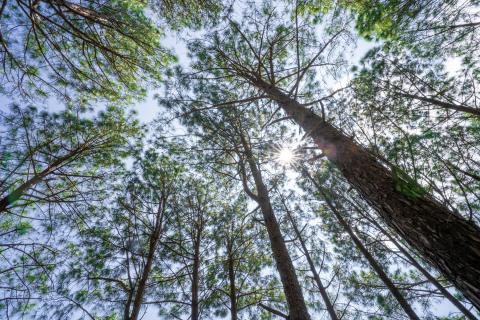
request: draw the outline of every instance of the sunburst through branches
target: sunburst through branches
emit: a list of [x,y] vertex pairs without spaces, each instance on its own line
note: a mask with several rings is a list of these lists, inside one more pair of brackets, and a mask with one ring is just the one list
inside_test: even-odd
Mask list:
[[285,145],[287,146],[281,146],[275,149],[274,156],[276,162],[282,166],[285,167],[291,166],[295,164],[298,160],[298,155],[296,151],[296,148],[290,145]]

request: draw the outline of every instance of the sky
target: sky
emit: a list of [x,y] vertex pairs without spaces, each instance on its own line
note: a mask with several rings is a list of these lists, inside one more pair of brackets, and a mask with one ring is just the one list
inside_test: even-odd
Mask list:
[[[154,98],[154,94],[163,94],[163,88],[150,91],[146,100],[140,103],[137,103],[134,107],[141,121],[146,123],[154,119],[156,115],[160,110],[157,102]],[[186,67],[188,66],[188,61],[186,44],[182,39],[178,38],[172,33],[165,38],[163,43],[166,47],[172,49],[178,57],[181,64]],[[347,54],[348,59],[351,64],[357,64],[369,50],[375,47],[379,43],[370,42],[359,38],[357,45],[350,50]],[[445,299],[431,308],[440,316],[446,316],[451,312],[457,312],[456,308],[449,302]],[[458,58],[452,58],[448,59],[445,65],[446,69],[453,74],[461,68],[461,60]],[[156,309],[151,306],[144,316],[142,320],[159,320]],[[292,170],[287,170],[287,177],[290,181],[289,184],[293,186],[298,178],[298,174]],[[347,74],[344,79],[342,79],[332,86],[332,88],[338,88],[343,86],[350,80]]]
[[[132,108],[137,111],[139,119],[145,124],[153,120],[160,110],[157,102],[154,97],[157,94],[163,95],[163,88],[154,89],[150,90],[145,100],[135,104]],[[179,38],[174,32],[166,35],[163,41],[164,46],[171,49],[178,57],[181,64],[187,67],[188,63],[187,50],[185,42]],[[353,64],[357,64],[367,51],[374,47],[374,43],[363,40],[359,40],[356,47],[351,47],[351,52],[347,54],[350,62]],[[446,67],[449,72],[453,73],[461,67],[461,61],[457,58],[452,58],[447,60]],[[451,304],[445,301],[435,307],[440,314],[447,315],[449,311],[455,310]],[[60,111],[64,106],[53,99],[46,103],[47,110],[52,111]],[[0,94],[0,111],[5,110],[12,99]],[[148,311],[142,319],[149,320],[158,319],[155,308],[150,307]],[[291,175],[290,178],[295,180],[295,175]],[[346,76],[345,82],[349,80]]]

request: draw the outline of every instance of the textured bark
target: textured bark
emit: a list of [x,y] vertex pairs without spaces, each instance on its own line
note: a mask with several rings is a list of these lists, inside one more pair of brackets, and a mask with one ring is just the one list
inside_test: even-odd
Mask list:
[[287,215],[291,223],[297,239],[300,243],[303,252],[306,258],[313,276],[321,295],[326,307],[327,311],[329,315],[332,320],[340,320],[336,313],[333,305],[328,295],[325,287],[323,284],[314,264],[302,235],[292,216],[290,211],[287,208],[286,210]]
[[413,248],[419,252],[421,256],[440,271],[449,280],[478,308],[480,307],[480,228],[442,205],[427,194],[412,196],[399,190],[398,183],[392,171],[385,167],[369,152],[320,117],[291,98],[275,87],[260,80],[256,80],[251,82],[265,92],[273,100],[299,125],[311,136],[318,147],[322,149],[327,158],[334,163],[346,179],[372,207],[376,209],[385,222],[394,230]]
[[359,213],[363,216],[367,218],[380,232],[386,236],[389,241],[391,241],[411,264],[413,266],[420,272],[424,275],[426,279],[436,287],[442,295],[452,303],[458,310],[464,314],[467,319],[473,320],[477,320],[477,317],[471,312],[457,299],[432,275],[410,254],[406,248],[401,244],[386,230],[376,221],[371,217],[364,214],[360,209],[356,208]]
[[256,186],[257,194],[254,200],[259,204],[267,231],[269,238],[272,251],[281,280],[289,309],[288,320],[309,320],[310,316],[304,300],[303,293],[297,278],[293,264],[290,257],[277,220],[274,214],[271,204],[267,187],[265,185],[260,171],[257,166],[250,148],[244,136],[241,135],[242,142],[247,160]]
[[357,248],[366,259],[372,268],[395,298],[410,319],[420,319],[395,285],[383,269],[381,265],[375,259],[357,236],[348,222],[344,219],[342,215],[326,194],[321,186],[310,176],[306,170],[304,171],[320,193],[330,209],[340,224],[350,237]]
[[149,239],[149,246],[146,263],[143,269],[141,277],[135,293],[135,297],[133,301],[132,311],[129,320],[137,320],[140,312],[147,283],[153,264],[155,253],[160,236],[162,228],[164,207],[164,202],[159,207],[155,224],[154,230],[152,234]]

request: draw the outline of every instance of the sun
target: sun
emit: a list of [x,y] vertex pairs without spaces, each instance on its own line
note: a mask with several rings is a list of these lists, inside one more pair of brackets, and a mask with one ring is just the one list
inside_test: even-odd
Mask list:
[[277,151],[276,157],[276,161],[281,165],[286,166],[288,166],[294,163],[296,159],[296,156],[293,148],[285,147],[283,147]]

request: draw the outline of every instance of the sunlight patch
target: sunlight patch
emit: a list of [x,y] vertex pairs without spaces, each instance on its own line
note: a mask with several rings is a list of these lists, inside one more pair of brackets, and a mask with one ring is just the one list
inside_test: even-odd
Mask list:
[[289,166],[295,163],[298,159],[294,148],[290,146],[286,146],[279,148],[275,153],[275,158],[276,162],[283,166]]

